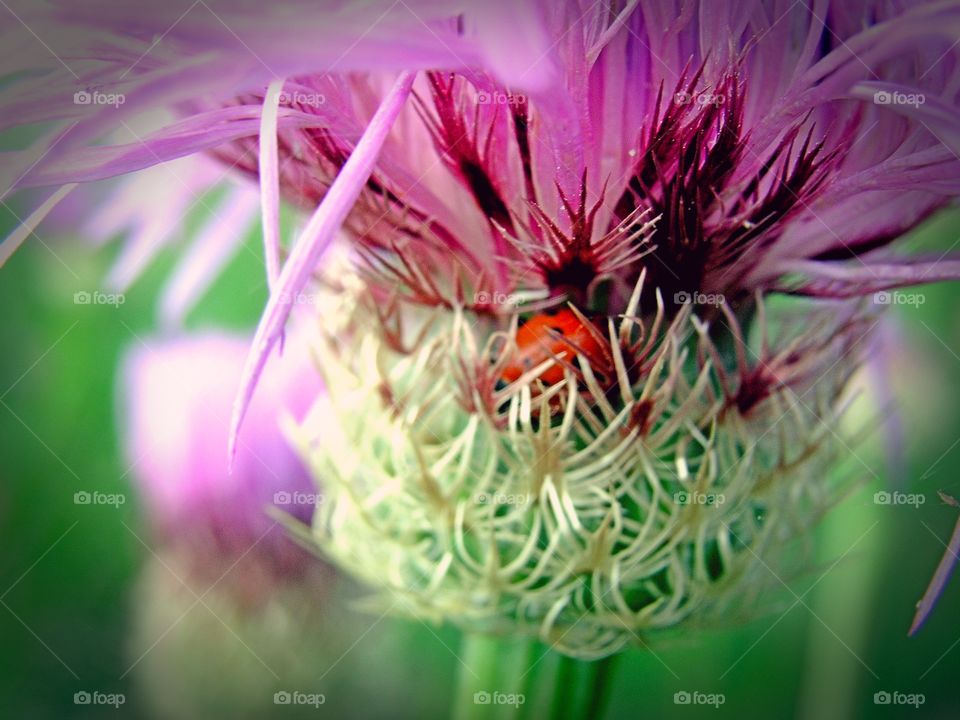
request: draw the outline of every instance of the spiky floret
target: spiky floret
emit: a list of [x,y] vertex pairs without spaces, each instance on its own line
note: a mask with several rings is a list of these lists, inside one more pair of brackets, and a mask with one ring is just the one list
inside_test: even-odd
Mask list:
[[[313,543],[379,590],[388,608],[481,630],[535,633],[564,652],[584,658],[603,657],[648,632],[706,619],[763,585],[764,567],[789,539],[803,533],[836,498],[826,467],[836,456],[834,433],[864,322],[835,310],[803,319],[804,329],[774,343],[764,332],[757,349],[748,346],[732,313],[715,317],[713,329],[686,308],[669,320],[662,304],[647,318],[639,317],[640,281],[624,314],[607,320],[603,333],[611,367],[595,372],[596,357],[549,358],[542,364],[562,363],[565,380],[546,386],[537,367],[508,384],[497,373],[515,350],[517,318],[503,326],[498,318],[462,310],[413,313],[411,306],[379,307],[363,281],[349,276],[329,297],[324,313],[329,334],[317,352],[330,391],[321,410],[299,428],[298,441],[328,493],[311,529]],[[337,428],[322,420],[331,409],[341,421]]]

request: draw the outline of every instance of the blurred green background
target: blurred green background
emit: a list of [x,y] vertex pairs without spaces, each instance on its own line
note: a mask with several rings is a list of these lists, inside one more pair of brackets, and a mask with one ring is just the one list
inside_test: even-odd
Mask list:
[[[33,718],[150,717],[131,665],[143,653],[161,652],[164,643],[190,643],[190,622],[177,626],[154,647],[134,631],[138,607],[137,584],[151,558],[150,539],[117,438],[115,370],[125,348],[153,334],[157,294],[175,259],[167,250],[127,295],[122,307],[74,305],[74,292],[99,289],[116,247],[93,251],[42,233],[43,243],[31,237],[0,273],[0,306],[4,310],[0,364],[0,521],[3,530],[0,557],[0,716]],[[923,287],[924,304],[893,309],[898,323],[887,382],[899,401],[907,442],[905,491],[924,494],[921,507],[876,505],[872,494],[890,484],[881,436],[857,447],[865,484],[827,519],[816,537],[817,564],[782,590],[782,611],[724,631],[695,631],[648,650],[630,650],[616,664],[606,717],[816,718],[959,717],[960,578],[948,587],[936,612],[916,638],[906,638],[914,608],[944,550],[958,513],[938,500],[937,489],[960,496],[960,321],[957,317],[960,285]],[[350,617],[351,638],[335,656],[318,646],[315,661],[316,692],[348,694],[337,705],[359,718],[391,708],[389,716],[442,717],[454,685],[460,636],[453,628],[352,614],[338,605],[337,616]],[[191,327],[251,328],[266,298],[258,236],[254,233],[188,321]],[[938,215],[918,232],[912,245],[939,253],[960,243],[960,213]],[[256,644],[270,641],[257,632],[243,638],[226,636],[218,648],[198,648],[211,665],[269,650]],[[120,507],[75,505],[75,492],[123,493],[128,500]],[[124,693],[121,709],[75,704],[75,692]],[[921,708],[877,706],[875,692],[923,693]],[[723,693],[721,707],[676,705],[675,692]],[[874,389],[867,385],[859,418],[878,412]],[[5,214],[3,235],[16,221]],[[354,592],[348,586],[338,593],[340,600]],[[352,687],[351,672],[365,681]],[[332,705],[314,712],[330,716]],[[341,689],[329,687],[335,675]],[[289,709],[274,707],[279,718]]]

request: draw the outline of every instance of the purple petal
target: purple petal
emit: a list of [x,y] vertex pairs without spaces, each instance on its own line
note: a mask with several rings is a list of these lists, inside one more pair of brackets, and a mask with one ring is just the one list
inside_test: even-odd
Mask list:
[[160,301],[160,314],[162,323],[166,326],[178,326],[197,300],[207,289],[243,241],[256,216],[257,206],[247,188],[237,188],[214,213],[188,251],[179,261],[176,271],[164,289]]
[[555,86],[560,76],[553,50],[558,43],[550,34],[538,3],[517,3],[512,0],[487,0],[473,5],[466,16],[468,20],[468,32],[472,30],[486,65],[506,86],[541,93]]
[[280,201],[277,127],[280,95],[283,87],[283,80],[275,80],[269,86],[263,102],[259,140],[259,173],[263,236],[269,288],[273,289],[279,274],[280,250],[280,238],[279,211]]
[[872,262],[862,261],[844,264],[833,262],[807,261],[786,262],[780,266],[780,273],[799,273],[810,278],[810,282],[798,288],[791,288],[794,292],[816,296],[837,298],[861,296],[866,294],[908,286],[948,280],[960,279],[960,258],[951,256],[934,260],[905,259],[901,262]]
[[[928,618],[951,575],[956,565],[960,551],[960,517],[958,517],[953,533],[934,575],[918,605],[908,635],[914,635]],[[958,507],[958,502],[953,498],[941,492],[941,498],[951,506]]]
[[776,104],[776,112],[767,112],[759,121],[753,133],[753,141],[758,148],[768,147],[781,133],[790,120],[802,116],[812,108],[835,99],[848,97],[853,87],[863,80],[876,78],[875,71],[883,62],[901,58],[926,44],[945,43],[945,50],[960,33],[960,7],[955,3],[933,3],[926,5],[919,5],[865,29],[846,39],[836,48],[797,78],[789,94]]
[[9,235],[0,244],[0,267],[1,269],[9,258],[52,210],[75,188],[77,184],[67,184],[58,189]]
[[[957,109],[954,105],[920,89],[915,86],[886,82],[860,82],[851,89],[850,94],[854,98],[880,103],[880,107],[921,123],[956,155],[960,155],[960,119],[957,114]],[[909,102],[890,102],[890,100],[899,97]]]
[[[197,114],[186,120],[173,124],[146,138],[135,137],[134,142],[119,146],[88,147],[76,151],[55,162],[46,162],[25,175],[19,186],[43,186],[66,182],[79,182],[103,179],[153,166],[166,161],[207,150],[229,141],[258,135],[260,122],[260,106],[251,106],[245,111],[246,117],[238,117],[238,108],[225,108]],[[284,109],[278,121],[281,127],[302,127],[325,126],[325,119],[319,116]]]
[[894,370],[891,363],[892,352],[901,340],[898,336],[897,316],[887,314],[882,317],[877,330],[874,348],[867,355],[866,368],[869,374],[873,391],[876,395],[880,413],[883,417],[882,428],[887,467],[888,485],[895,488],[904,488],[907,482],[907,470],[905,450],[906,441],[902,414],[893,390]]
[[88,225],[87,231],[101,240],[109,239],[118,232],[128,234],[120,254],[109,271],[106,284],[115,291],[125,292],[160,251],[179,234],[179,224],[170,222],[171,217],[178,218],[186,216],[204,192],[216,184],[221,175],[219,171],[213,174],[214,166],[194,158],[184,158],[139,173],[123,181],[115,197],[102,204],[100,211]]
[[332,241],[372,173],[379,153],[399,113],[410,94],[416,73],[404,72],[398,79],[381,104],[352,153],[305,228],[301,237],[294,247],[273,291],[257,329],[250,354],[244,368],[232,418],[229,445],[229,457],[234,456],[237,435],[257,382],[272,348],[279,338],[293,305],[286,300],[302,290],[314,271],[318,261]]

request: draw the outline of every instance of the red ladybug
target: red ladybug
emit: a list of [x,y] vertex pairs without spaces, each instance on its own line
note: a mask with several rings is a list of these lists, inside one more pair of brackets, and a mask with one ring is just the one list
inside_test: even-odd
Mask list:
[[[526,372],[547,360],[556,357],[572,363],[579,353],[587,357],[591,364],[602,364],[604,356],[602,347],[596,336],[596,331],[568,308],[563,308],[553,313],[541,313],[532,317],[519,327],[516,336],[517,351],[504,368],[501,378],[506,382],[513,382]],[[550,385],[564,381],[565,366],[556,362],[537,377],[544,383]]]

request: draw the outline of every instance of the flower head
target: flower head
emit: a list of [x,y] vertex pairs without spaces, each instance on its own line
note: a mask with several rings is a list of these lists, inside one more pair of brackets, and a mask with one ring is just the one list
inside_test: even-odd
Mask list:
[[359,280],[336,288],[323,312],[342,321],[318,353],[330,391],[321,407],[342,419],[336,434],[310,420],[301,427],[301,446],[328,487],[328,500],[313,523],[316,541],[342,565],[363,576],[392,605],[425,617],[450,619],[473,630],[533,632],[563,651],[582,657],[601,657],[648,633],[688,620],[701,624],[718,619],[767,585],[765,564],[778,565],[787,542],[805,533],[843,490],[841,477],[828,481],[845,441],[836,442],[846,383],[857,364],[870,323],[850,306],[776,313],[782,334],[748,345],[732,312],[727,309],[714,332],[687,307],[668,321],[664,304],[646,319],[639,312],[640,284],[620,317],[607,319],[589,353],[585,341],[544,352],[542,362],[517,375],[503,373],[518,354],[516,323],[476,317],[469,310],[422,314],[405,302],[379,309],[368,286]]
[[[576,655],[602,656],[641,632],[704,616],[748,587],[759,562],[806,528],[830,502],[826,476],[839,444],[834,424],[872,316],[857,298],[890,288],[958,276],[957,259],[898,256],[893,242],[960,192],[960,49],[960,6],[956,2],[740,3],[637,1],[584,7],[579,2],[478,3],[312,4],[286,0],[265,16],[246,3],[136,12],[102,1],[93,32],[87,10],[32,10],[23,22],[56,29],[68,18],[82,28],[69,38],[77,66],[54,87],[85,107],[32,106],[37,91],[30,75],[8,88],[0,103],[24,110],[23,120],[72,119],[15,159],[13,188],[99,180],[201,151],[258,182],[270,297],[244,368],[231,431],[233,446],[265,363],[282,336],[294,295],[313,282],[325,288],[320,362],[344,431],[332,444],[313,420],[302,425],[302,450],[331,481],[333,497],[314,522],[315,539],[347,566],[407,601],[410,609],[492,629],[505,625],[536,630]],[[284,253],[278,218],[281,197],[311,212],[296,242]],[[161,106],[177,115],[147,135],[125,119]],[[346,268],[324,271],[322,261],[340,234],[350,241]],[[780,293],[820,299],[813,309],[767,311]],[[21,242],[59,196],[54,194],[5,245],[4,254]],[[110,130],[127,138],[105,145],[90,143]]]

